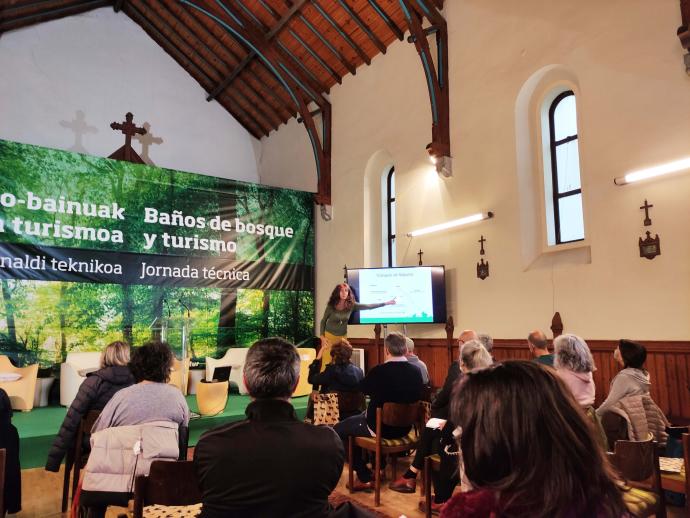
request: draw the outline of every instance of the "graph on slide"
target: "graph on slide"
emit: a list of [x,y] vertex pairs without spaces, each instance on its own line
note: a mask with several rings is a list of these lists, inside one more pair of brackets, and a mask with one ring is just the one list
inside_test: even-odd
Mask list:
[[434,316],[432,290],[432,277],[431,268],[421,268],[398,269],[382,269],[361,270],[359,279],[360,301],[364,303],[374,303],[383,302],[394,299],[396,303],[372,310],[361,310],[360,315],[360,322],[364,324],[384,321],[390,323],[416,323],[433,322]]

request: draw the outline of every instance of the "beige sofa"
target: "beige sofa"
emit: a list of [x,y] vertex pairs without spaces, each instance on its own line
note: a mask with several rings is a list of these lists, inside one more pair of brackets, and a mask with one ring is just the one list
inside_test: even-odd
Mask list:
[[16,410],[29,411],[33,408],[38,371],[38,364],[34,364],[23,368],[14,367],[7,356],[0,355],[0,374],[17,374],[22,377],[14,381],[0,381],[0,386],[8,395],[11,402],[12,408]]

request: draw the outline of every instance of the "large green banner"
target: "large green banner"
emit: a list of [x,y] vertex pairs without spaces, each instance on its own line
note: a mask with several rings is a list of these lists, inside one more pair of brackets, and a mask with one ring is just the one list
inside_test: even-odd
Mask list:
[[217,356],[230,346],[245,346],[262,336],[279,335],[298,343],[310,338],[313,332],[314,246],[312,194],[268,187],[0,140],[0,275],[2,302],[0,306],[0,351],[23,363],[53,364],[62,361],[68,351],[100,350],[110,341],[123,338],[137,345],[162,331],[179,354],[185,323],[187,343],[192,357]]

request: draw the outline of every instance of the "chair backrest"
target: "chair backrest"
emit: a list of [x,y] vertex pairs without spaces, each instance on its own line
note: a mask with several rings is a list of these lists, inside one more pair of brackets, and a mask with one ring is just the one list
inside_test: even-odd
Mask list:
[[7,372],[14,372],[15,368],[8,357],[4,355],[0,355],[0,371]]
[[92,428],[95,422],[99,416],[102,410],[91,410],[82,418],[78,432],[78,435],[90,434]]
[[143,507],[150,505],[183,506],[201,503],[202,497],[193,461],[152,461],[148,476],[138,476],[135,483],[134,500],[134,518],[139,518],[143,516]]
[[341,416],[341,420],[343,414],[353,413],[357,411],[362,411],[364,408],[366,403],[365,396],[362,392],[336,392],[338,400],[338,406]]
[[422,420],[423,409],[419,401],[412,403],[384,403],[381,412],[381,421],[383,425],[398,427],[419,426]]
[[690,497],[690,479],[689,475],[690,471],[690,434],[684,433],[682,436],[683,451],[684,461],[685,474],[686,486],[686,499]]
[[660,481],[659,459],[658,455],[657,444],[650,433],[647,439],[643,441],[624,441],[620,440],[615,443],[614,452],[610,457],[612,462],[619,472],[627,481],[636,482],[640,482],[648,484],[654,489],[658,489]]
[[87,368],[100,367],[100,362],[101,352],[71,352],[66,355],[65,363],[69,363],[78,370]]

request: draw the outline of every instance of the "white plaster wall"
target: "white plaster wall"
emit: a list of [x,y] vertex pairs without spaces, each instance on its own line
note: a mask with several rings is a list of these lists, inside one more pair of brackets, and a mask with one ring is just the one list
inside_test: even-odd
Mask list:
[[[365,175],[369,159],[382,149],[393,157],[397,176],[398,229],[398,265],[416,265],[418,248],[423,248],[425,264],[445,264],[448,272],[448,308],[458,328],[472,327],[505,338],[525,336],[534,327],[548,328],[553,311],[560,311],[567,330],[591,338],[690,339],[690,242],[688,238],[690,174],[626,187],[615,187],[612,179],[630,170],[690,156],[690,79],[686,76],[676,29],[681,19],[676,0],[582,0],[577,2],[478,0],[447,0],[445,13],[450,33],[451,136],[454,177],[443,181],[433,173],[424,149],[431,136],[429,102],[419,59],[413,46],[401,41],[330,93],[333,106],[333,220],[317,224],[317,306],[322,309],[334,284],[341,279],[343,264],[368,267],[366,249],[379,247],[365,241],[381,239],[370,231],[368,180]],[[545,256],[525,270],[522,258],[523,233],[518,195],[515,104],[522,85],[538,70],[552,64],[561,65],[576,75],[579,87],[580,151],[591,262],[570,254]],[[293,124],[262,140],[261,179],[265,183],[305,188],[315,182],[314,164],[303,127]],[[472,227],[410,239],[403,236],[410,230],[480,211],[495,210],[496,218]],[[646,197],[653,205],[651,231],[660,235],[662,255],[650,261],[639,257],[637,241],[644,231],[640,206]],[[483,282],[476,278],[480,234],[484,234],[491,276]],[[444,336],[442,325],[410,329],[413,335]],[[369,327],[353,327],[352,336],[372,336]]]
[[[205,102],[205,93],[199,84],[161,48],[134,22],[123,13],[116,14],[112,8],[103,8],[83,14],[4,33],[0,39],[0,138],[61,149],[76,150],[97,156],[107,156],[124,144],[124,135],[109,128],[112,121],[122,122],[127,111],[133,112],[137,124],[149,123],[152,136],[162,139],[162,143],[150,145],[148,156],[155,165],[221,177],[258,182],[257,157],[259,143],[216,102]],[[75,133],[60,123],[74,121],[78,110],[83,112],[85,122],[95,130],[83,136],[81,149],[75,149]],[[133,146],[137,152],[142,151],[141,144],[136,141]]]

